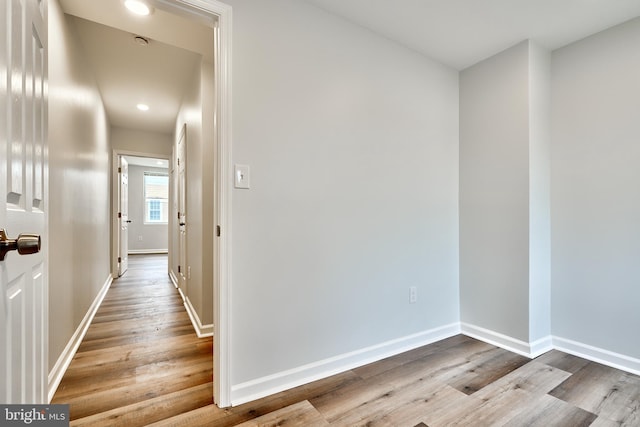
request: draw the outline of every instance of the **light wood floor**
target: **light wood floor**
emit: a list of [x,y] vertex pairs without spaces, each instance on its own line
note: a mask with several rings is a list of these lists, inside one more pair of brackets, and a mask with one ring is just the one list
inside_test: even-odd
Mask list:
[[291,426],[396,426],[404,427],[469,426],[592,426],[597,427],[640,426],[640,377],[556,351],[532,360],[461,335],[248,404],[222,410],[211,403],[212,380],[211,339],[196,339],[177,292],[166,278],[166,261],[159,257],[132,257],[132,271],[114,283],[54,398],[54,403],[71,403],[72,425],[109,426]]

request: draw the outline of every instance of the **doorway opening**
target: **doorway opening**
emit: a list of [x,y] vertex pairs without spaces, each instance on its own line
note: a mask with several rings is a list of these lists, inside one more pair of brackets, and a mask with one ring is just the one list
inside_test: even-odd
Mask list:
[[[211,126],[211,137],[205,140],[212,152],[211,160],[201,161],[202,169],[211,174],[211,178],[206,180],[211,186],[204,189],[202,196],[213,200],[212,214],[204,217],[209,224],[199,237],[211,244],[212,250],[193,264],[194,268],[201,265],[213,266],[212,276],[206,284],[212,287],[210,294],[205,296],[212,305],[212,331],[215,324],[214,369],[214,400],[221,407],[231,406],[231,395],[229,374],[230,352],[229,344],[230,316],[229,279],[231,267],[230,253],[231,229],[231,211],[230,200],[232,184],[231,149],[231,7],[215,0],[156,0],[152,2],[156,9],[203,24],[213,30],[209,39],[213,46],[206,51],[212,53],[211,78],[205,81],[213,88],[211,96],[203,97],[203,101],[210,103],[211,107],[208,113],[202,117],[202,122]],[[112,245],[112,271],[114,278],[119,276],[117,251],[119,246],[115,231],[120,229],[118,222],[117,200],[112,202],[112,233],[114,241]],[[113,170],[112,188],[115,194],[119,184],[117,180],[118,155],[146,155],[146,153],[124,152],[115,152],[111,162]],[[89,8],[77,8],[95,13],[96,20],[86,16],[77,16],[97,22],[108,17],[108,13],[99,13],[100,7],[107,7],[105,2],[96,4]],[[99,58],[106,50],[92,49],[90,54]],[[170,238],[168,251],[171,265],[175,253],[172,249]],[[173,179],[170,172],[170,204],[176,199],[171,193]],[[152,36],[147,48],[151,49],[161,43],[154,43]],[[178,225],[177,217],[169,214],[169,228],[172,220]],[[115,79],[121,94],[123,79]],[[129,112],[117,117],[131,118],[135,115]],[[185,64],[185,61],[173,61],[166,65]],[[117,22],[102,22],[102,24],[116,27]],[[138,75],[147,76],[151,74],[129,72],[128,75]],[[121,130],[131,130],[131,126],[120,125]],[[110,67],[93,67],[106,72]],[[94,38],[98,40],[105,39],[98,34]],[[160,17],[163,13],[156,13],[153,17]],[[88,42],[89,38],[85,36],[83,43]],[[164,101],[156,105],[167,105]],[[154,70],[164,68],[158,65]],[[193,190],[188,183],[187,190]],[[150,116],[156,118],[157,112]],[[76,25],[84,25],[78,21]]]
[[117,251],[115,262],[118,272],[118,278],[127,272],[129,254],[169,254],[169,215],[170,209],[169,160],[164,158],[123,155],[117,155],[118,172],[116,196],[117,224],[115,239],[118,243],[116,247]]
[[170,159],[156,154],[135,153],[116,150],[113,155],[112,204],[112,276],[118,278],[125,274],[128,268],[129,254],[165,254],[170,258],[169,243],[169,216],[171,199],[170,170]]

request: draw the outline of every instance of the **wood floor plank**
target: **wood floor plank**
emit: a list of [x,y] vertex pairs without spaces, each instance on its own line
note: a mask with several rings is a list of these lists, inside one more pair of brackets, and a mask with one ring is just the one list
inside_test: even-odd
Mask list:
[[592,362],[589,362],[556,388],[550,392],[551,395],[609,420],[615,421],[620,425],[640,425],[640,377]]
[[591,425],[597,417],[596,415],[546,394],[539,396],[531,401],[519,414],[507,422],[504,427],[520,427],[524,426],[531,427],[586,427]]
[[312,427],[321,427],[330,426],[327,422],[309,402],[305,401],[283,408],[258,418],[239,424],[238,427],[272,427],[286,425]]
[[484,354],[483,357],[470,361],[465,371],[449,382],[449,385],[469,395],[474,393],[527,363],[530,359],[501,349],[496,348],[491,351]]
[[534,361],[533,360],[488,385],[481,390],[477,392],[474,396],[481,399],[489,399],[494,397],[501,393],[506,393],[517,389],[526,391],[534,395],[543,395],[554,389],[572,375],[565,371]]
[[191,427],[198,427],[223,426],[228,424],[221,423],[218,421],[227,417],[227,410],[218,408],[216,405],[212,404],[190,411],[179,414],[172,417],[161,420],[148,424],[149,427],[182,427],[186,426]]
[[543,363],[568,372],[575,373],[590,362],[586,360],[557,350],[552,350],[534,359],[539,363]]
[[213,404],[212,397],[213,383],[207,383],[189,389],[145,400],[141,402],[120,407],[83,418],[72,420],[70,425],[80,427],[135,427],[142,426],[208,405]]
[[458,335],[442,340],[427,346],[423,346],[396,356],[387,358],[352,370],[362,378],[369,378],[380,374],[387,371],[437,353],[441,353],[453,349],[459,352],[463,348],[469,349],[470,347],[487,348],[491,346],[476,340],[470,340],[466,337],[462,335]]
[[98,386],[82,394],[64,400],[71,405],[71,415],[73,419],[80,418],[117,408],[178,391],[187,389],[205,383],[213,383],[210,360],[180,367],[168,367],[160,366],[155,368],[163,372],[138,372],[134,381],[123,381],[119,378],[110,381],[100,382]]

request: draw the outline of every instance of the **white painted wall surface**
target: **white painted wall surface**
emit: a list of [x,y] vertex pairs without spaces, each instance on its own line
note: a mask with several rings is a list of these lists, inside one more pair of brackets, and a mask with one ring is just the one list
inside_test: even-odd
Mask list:
[[529,112],[528,78],[529,56],[528,42],[523,42],[471,67],[460,73],[460,303],[461,321],[526,342],[529,336]]
[[49,335],[49,368],[53,367],[110,274],[109,241],[110,167],[109,126],[98,88],[83,55],[75,30],[65,18],[57,0],[50,0],[49,5],[49,124],[50,194],[49,227],[50,244]]
[[129,226],[129,234],[128,249],[131,251],[147,251],[168,250],[168,223],[160,224],[145,224],[144,172],[164,173],[168,175],[168,170],[165,168],[157,168],[133,165],[129,165],[129,219],[133,221]]
[[552,335],[633,357],[640,358],[640,342],[637,338],[640,322],[640,149],[640,19],[635,19],[554,52],[552,58],[552,248]]
[[163,158],[170,158],[172,151],[173,138],[171,134],[167,134],[149,131],[128,129],[112,126],[110,134],[112,149],[125,152],[147,154],[153,156],[159,156]]
[[203,193],[202,202],[203,227],[202,254],[202,301],[201,322],[206,325],[213,324],[213,296],[214,262],[213,258],[214,248],[214,233],[215,229],[214,214],[214,169],[211,165],[216,164],[215,149],[215,130],[214,125],[215,103],[214,72],[214,65],[203,61],[201,67],[202,117],[203,134],[202,173],[202,189]]
[[[271,375],[449,324],[458,322],[458,73],[446,67],[311,6],[288,0],[250,2],[230,0],[233,10],[233,162],[251,166],[251,189],[233,191],[231,378],[235,390]],[[409,286],[417,286],[419,302],[409,305]]]
[[[212,213],[213,205],[213,157],[214,153],[213,124],[213,66],[200,61],[193,71],[193,78],[185,93],[176,122],[175,145],[180,134],[183,124],[187,124],[186,139],[187,159],[186,163],[187,185],[187,268],[191,267],[191,275],[188,280],[187,295],[202,325],[210,325],[213,320],[213,246],[212,242],[214,225]],[[176,275],[178,259],[174,259],[172,267]],[[173,236],[177,240],[177,233]]]
[[529,323],[528,343],[551,337],[551,311],[550,240],[551,236],[550,223],[551,210],[550,179],[551,121],[550,116],[551,104],[551,53],[530,40],[529,45]]

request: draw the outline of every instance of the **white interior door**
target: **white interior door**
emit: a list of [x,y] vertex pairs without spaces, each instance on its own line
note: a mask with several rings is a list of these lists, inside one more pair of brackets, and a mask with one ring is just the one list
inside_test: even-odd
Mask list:
[[131,222],[128,217],[128,162],[123,156],[119,156],[119,215],[119,234],[118,275],[121,276],[125,273],[128,268],[128,227]]
[[0,403],[46,403],[48,367],[47,358],[47,275],[46,252],[27,254],[38,249],[39,235],[46,243],[48,201],[46,184],[48,171],[46,153],[47,107],[46,86],[47,74],[46,3],[38,0],[1,0],[0,5],[0,115],[0,228],[5,229],[7,238],[13,240],[23,233],[33,233],[34,237],[23,236],[15,242],[7,240],[0,242],[0,252],[19,247],[6,253],[0,265]]
[[178,144],[177,156],[178,178],[178,205],[179,247],[178,286],[186,298],[187,274],[187,236],[186,213],[186,140],[186,125],[182,130]]

